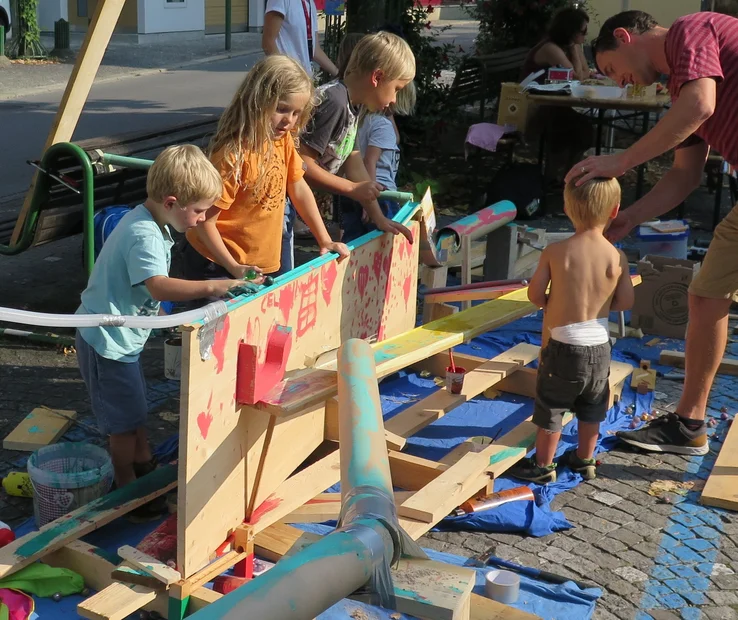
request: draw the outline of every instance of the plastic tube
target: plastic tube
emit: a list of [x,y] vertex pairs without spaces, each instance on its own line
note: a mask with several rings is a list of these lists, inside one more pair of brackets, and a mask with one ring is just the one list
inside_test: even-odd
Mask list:
[[9,308],[0,308],[0,321],[45,327],[66,327],[70,328],[108,326],[154,329],[166,329],[203,320],[211,320],[227,313],[228,309],[226,302],[218,301],[197,309],[171,315],[159,316],[142,316],[91,314],[51,314],[27,311]]

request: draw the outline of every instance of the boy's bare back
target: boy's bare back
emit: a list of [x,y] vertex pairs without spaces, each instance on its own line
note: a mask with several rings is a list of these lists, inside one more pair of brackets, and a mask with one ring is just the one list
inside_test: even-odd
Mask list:
[[551,328],[607,317],[613,307],[613,303],[619,283],[625,279],[629,280],[628,264],[624,254],[618,250],[596,229],[576,234],[567,240],[549,245],[542,254],[538,272],[534,278],[550,278],[550,291],[546,300],[543,327],[543,343],[545,347]]

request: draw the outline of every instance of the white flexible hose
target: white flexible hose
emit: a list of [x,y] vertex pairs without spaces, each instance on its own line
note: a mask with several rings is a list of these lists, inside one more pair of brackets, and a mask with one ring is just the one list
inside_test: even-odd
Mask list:
[[161,329],[176,327],[205,319],[209,321],[227,313],[227,307],[225,301],[217,301],[197,309],[171,315],[157,316],[137,316],[94,314],[54,314],[34,312],[0,307],[0,321],[45,327],[65,327],[69,328],[111,326],[134,328]]

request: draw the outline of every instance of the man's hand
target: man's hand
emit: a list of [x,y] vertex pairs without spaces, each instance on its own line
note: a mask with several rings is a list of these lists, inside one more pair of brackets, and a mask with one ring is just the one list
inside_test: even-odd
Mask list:
[[384,217],[381,221],[375,223],[378,230],[385,232],[390,232],[395,235],[400,234],[404,235],[411,244],[413,243],[413,237],[411,231],[403,225],[388,218]]
[[595,156],[591,156],[574,166],[567,174],[565,180],[568,183],[576,179],[576,185],[579,186],[591,179],[600,177],[603,178],[615,178],[623,175],[628,169],[622,154],[614,154],[616,155]]
[[382,185],[374,181],[361,181],[363,182],[354,183],[352,190],[346,196],[362,204],[376,200],[383,188]]
[[615,243],[621,240],[629,234],[636,224],[627,213],[627,211],[621,211],[605,232],[606,238],[613,243]]
[[339,255],[338,262],[341,262],[350,255],[350,251],[348,247],[343,243],[336,242],[332,242],[327,244],[320,249],[320,254],[321,256],[329,252],[334,252]]

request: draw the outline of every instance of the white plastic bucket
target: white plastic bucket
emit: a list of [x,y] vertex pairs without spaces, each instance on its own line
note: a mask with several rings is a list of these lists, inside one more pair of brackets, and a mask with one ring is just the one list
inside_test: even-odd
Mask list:
[[168,338],[164,344],[164,374],[167,379],[178,381],[181,379],[181,354],[182,342],[181,338]]

